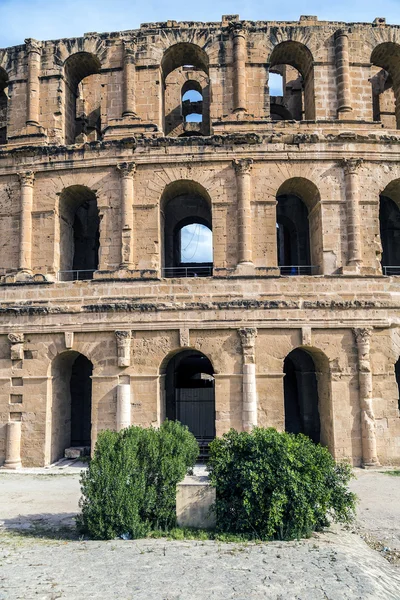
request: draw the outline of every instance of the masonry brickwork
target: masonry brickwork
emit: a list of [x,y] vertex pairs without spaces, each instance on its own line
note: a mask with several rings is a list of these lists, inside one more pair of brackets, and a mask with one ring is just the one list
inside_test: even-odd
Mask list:
[[[348,458],[356,465],[400,464],[400,421],[397,367],[400,350],[400,234],[397,214],[400,198],[400,28],[377,18],[373,23],[319,22],[316,17],[301,17],[298,22],[249,22],[230,14],[217,23],[173,22],[143,24],[140,29],[44,42],[28,39],[20,46],[0,50],[0,462],[9,467],[46,465],[59,458],[71,443],[71,400],[78,357],[89,359],[80,368],[91,377],[90,442],[93,449],[99,430],[136,424],[157,426],[165,418],[169,359],[191,350],[206,356],[212,364],[215,400],[215,431],[218,436],[231,428],[250,430],[255,424],[285,429],[287,358],[296,349],[311,358],[313,367],[296,367],[298,387],[315,367],[320,439],[337,459]],[[181,270],[172,247],[180,218],[212,228],[213,262],[208,272]],[[269,73],[282,75],[282,96],[270,95]],[[187,90],[200,94],[202,101],[182,100]],[[298,249],[288,259],[281,256],[290,243]],[[201,116],[200,122],[184,118],[192,112]],[[300,402],[301,419],[308,419]]]

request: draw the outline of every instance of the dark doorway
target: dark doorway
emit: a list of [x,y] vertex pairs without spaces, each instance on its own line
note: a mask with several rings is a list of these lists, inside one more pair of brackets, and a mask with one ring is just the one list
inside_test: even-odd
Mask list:
[[396,203],[388,197],[380,196],[380,203],[379,219],[380,223],[380,232],[382,248],[382,255],[381,262],[383,274],[392,275],[400,275],[400,211]]
[[277,200],[277,238],[278,264],[282,275],[311,275],[310,242],[308,215],[308,211],[306,206],[300,198],[292,194],[279,196]]
[[396,362],[395,367],[395,374],[397,386],[398,398],[398,409],[400,412],[400,359]]
[[285,430],[290,433],[302,433],[308,436],[316,443],[320,443],[320,424],[318,390],[316,373],[314,361],[309,353],[301,349],[294,349],[286,358],[284,362],[284,400],[285,422]]
[[84,356],[80,354],[72,365],[70,383],[71,405],[71,446],[81,446],[90,447],[91,441],[91,411],[92,389],[92,383],[91,379],[93,368],[92,363]]
[[191,350],[183,351],[171,358],[167,366],[165,377],[165,405],[166,417],[171,420],[177,420],[186,425],[199,442],[202,453],[206,453],[209,444],[215,436],[215,404],[214,373],[212,365],[208,358],[201,353]]
[[75,214],[73,226],[74,236],[74,247],[73,270],[85,272],[85,278],[91,278],[93,271],[97,270],[100,240],[99,231],[100,221],[96,197],[83,203],[78,209]]

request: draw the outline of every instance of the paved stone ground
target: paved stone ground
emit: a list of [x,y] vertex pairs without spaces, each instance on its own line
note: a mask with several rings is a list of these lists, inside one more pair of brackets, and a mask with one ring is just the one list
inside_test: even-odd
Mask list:
[[359,536],[369,531],[378,539],[391,540],[392,548],[400,547],[400,478],[374,472],[357,470],[358,479],[352,484],[360,499],[358,527],[350,531],[337,527],[301,542],[258,544],[224,544],[215,542],[151,540],[96,542],[70,539],[65,535],[78,508],[79,478],[74,467],[39,473],[0,473],[0,600],[77,600],[85,597],[89,599],[148,600],[251,600],[255,599],[294,600],[351,600],[355,599],[400,600],[400,568],[389,563],[384,557],[385,553],[371,549]]

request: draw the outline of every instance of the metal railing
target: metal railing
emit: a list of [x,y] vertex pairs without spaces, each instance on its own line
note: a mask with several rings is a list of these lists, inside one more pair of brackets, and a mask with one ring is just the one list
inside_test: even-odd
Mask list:
[[162,276],[166,278],[178,278],[201,277],[211,277],[213,274],[213,266],[198,266],[200,267],[193,266],[188,267],[167,267],[162,269]]
[[400,266],[382,266],[383,275],[388,276],[393,276],[400,275]]
[[57,281],[62,282],[89,280],[93,279],[93,274],[95,271],[95,269],[91,270],[74,270],[58,271],[57,277]]
[[280,275],[285,276],[313,275],[318,274],[318,267],[311,265],[286,265],[284,266],[279,266],[280,271]]

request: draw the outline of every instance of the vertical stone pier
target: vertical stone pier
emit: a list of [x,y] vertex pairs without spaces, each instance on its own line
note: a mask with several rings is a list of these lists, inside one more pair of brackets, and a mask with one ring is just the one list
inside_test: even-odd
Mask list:
[[123,108],[122,117],[136,117],[136,94],[135,90],[136,84],[136,71],[135,60],[136,40],[135,38],[128,41],[126,39],[123,43]]
[[120,173],[121,179],[121,260],[120,267],[127,269],[133,268],[133,212],[134,190],[134,183],[133,179],[136,171],[136,163],[132,162],[131,163],[125,162],[117,165],[117,169]]
[[233,85],[234,95],[234,112],[247,112],[246,87],[246,59],[247,55],[246,42],[246,30],[244,24],[237,22],[230,23],[230,31],[233,41],[233,53],[234,75]]
[[33,198],[34,174],[31,170],[23,173],[19,173],[20,187],[21,185],[20,196],[21,207],[20,218],[20,243],[19,266],[19,270],[30,273],[32,266],[32,218]]
[[352,109],[351,87],[351,83],[349,59],[349,44],[348,33],[341,29],[335,32],[335,56],[336,72],[337,94],[337,114],[339,119],[347,118],[351,117]]
[[254,159],[236,159],[232,162],[236,173],[237,189],[238,211],[238,264],[253,264],[252,253],[252,227],[251,204],[251,170]]
[[346,203],[347,225],[348,254],[347,265],[359,270],[363,263],[362,254],[362,242],[360,220],[360,191],[359,176],[358,172],[359,168],[362,163],[362,159],[343,159],[342,164],[344,170],[345,182]]
[[257,403],[256,375],[255,352],[255,342],[257,335],[257,328],[242,328],[238,330],[242,346],[243,356],[243,402],[242,419],[244,431],[251,431],[257,424],[257,412],[258,408]]

